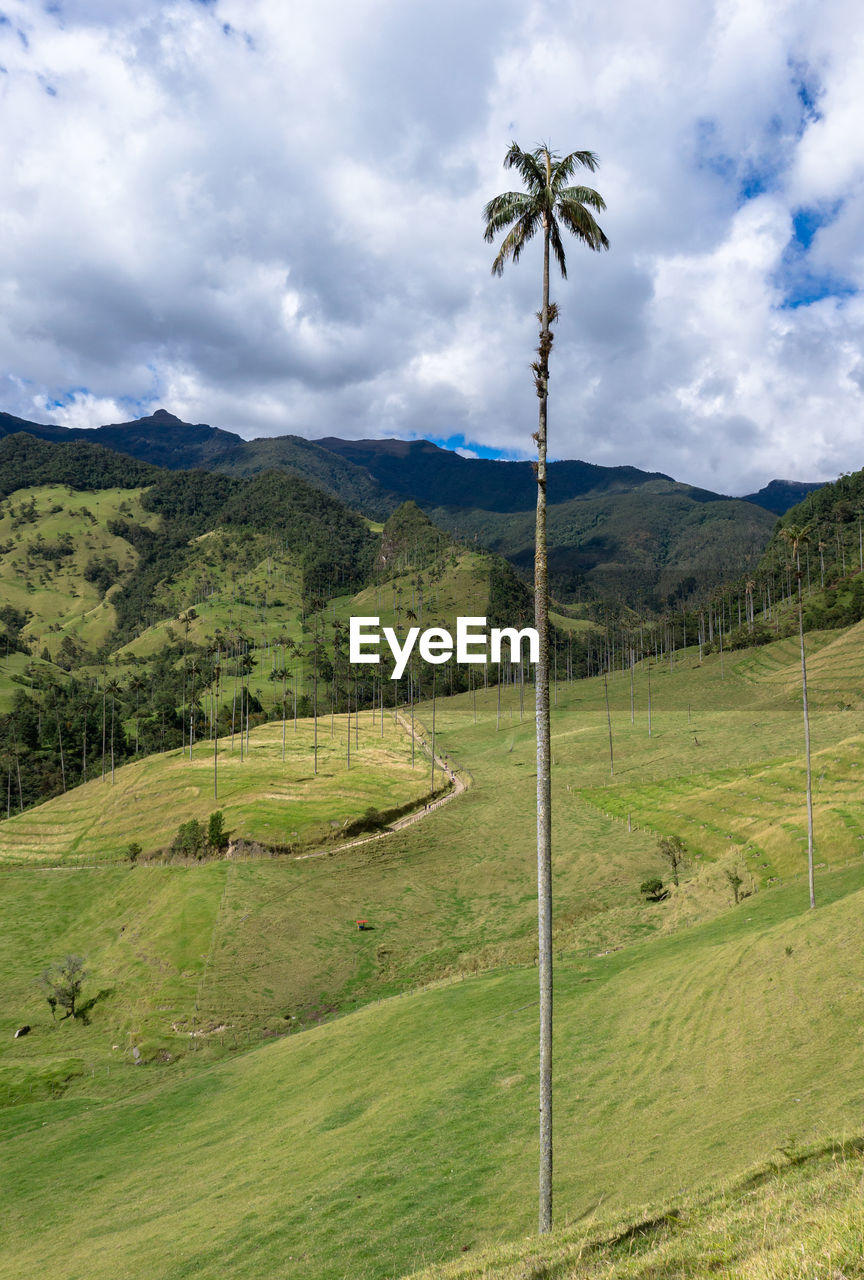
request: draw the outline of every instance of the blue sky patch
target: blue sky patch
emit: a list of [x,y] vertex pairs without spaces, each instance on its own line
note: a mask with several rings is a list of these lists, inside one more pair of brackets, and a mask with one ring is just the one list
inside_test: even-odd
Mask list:
[[828,297],[844,298],[854,296],[858,290],[852,283],[830,270],[810,268],[808,255],[819,230],[831,224],[838,217],[843,205],[842,199],[820,206],[802,206],[792,212],[793,234],[786,248],[776,282],[785,294],[781,309],[793,310],[814,303]]
[[520,460],[519,455],[513,452],[479,444],[466,439],[464,435],[456,434],[445,438],[429,436],[430,440],[442,448],[454,451],[458,449],[464,449],[469,450],[481,458],[500,460]]

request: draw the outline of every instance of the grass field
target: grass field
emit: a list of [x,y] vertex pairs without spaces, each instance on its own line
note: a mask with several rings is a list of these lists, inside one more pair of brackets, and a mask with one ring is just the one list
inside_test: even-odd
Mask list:
[[[0,590],[5,604],[32,615],[21,635],[34,642],[39,653],[45,646],[54,658],[65,635],[91,649],[102,645],[117,622],[110,600],[112,589],[106,595],[83,575],[89,561],[109,555],[118,565],[121,580],[137,563],[137,554],[127,541],[107,532],[107,521],[124,518],[156,529],[160,518],[144,511],[140,503],[141,490],[117,489],[81,492],[59,485],[16,491],[3,501],[0,522]],[[65,538],[67,550],[53,553]],[[33,501],[31,509],[22,516],[22,509]]]
[[557,1231],[543,1242],[536,1239],[468,1251],[459,1260],[416,1272],[413,1280],[591,1280],[698,1280],[718,1273],[730,1280],[851,1280],[864,1274],[864,1178],[863,1141],[860,1137],[820,1144],[781,1156],[709,1192],[675,1198],[620,1215],[599,1210],[584,1224]]
[[371,806],[382,811],[420,801],[430,790],[426,767],[412,767],[410,741],[402,728],[385,715],[383,737],[379,721],[367,712],[351,719],[351,762],[347,757],[348,716],[319,717],[317,736],[317,775],[314,771],[315,752],[313,723],[307,720],[285,725],[272,723],[255,728],[241,761],[241,735],[224,737],[214,753],[214,742],[202,741],[189,749],[154,755],[116,769],[113,780],[108,760],[105,777],[90,781],[52,800],[0,822],[0,862],[89,863],[124,858],[130,841],[140,843],[145,857],[169,844],[179,825],[194,817],[204,824],[215,809],[221,809],[233,838],[294,847],[297,852],[328,839]]
[[132,656],[145,659],[187,634],[184,618],[188,619],[188,642],[207,648],[218,631],[229,637],[239,632],[262,650],[275,643],[283,633],[299,639],[299,618],[301,610],[301,572],[295,557],[273,548],[272,539],[246,532],[241,539],[234,531],[221,529],[196,538],[196,554],[192,563],[157,590],[152,610],[162,616],[116,652],[120,661]]
[[[347,1018],[174,1080],[130,1064],[149,1081],[132,1096],[100,1101],[100,1080],[68,1100],[11,1109],[0,1154],[4,1168],[3,1228],[7,1261],[0,1275],[84,1277],[89,1280],[121,1274],[269,1277],[283,1270],[302,1278],[391,1276],[531,1230],[534,1226],[536,973],[532,968],[482,976],[369,1007]],[[683,1196],[760,1160],[861,1127],[864,1108],[858,1029],[864,1019],[864,958],[859,942],[864,868],[827,876],[820,911],[806,914],[797,884],[763,894],[717,921],[607,955],[560,961],[557,978],[557,1218],[562,1225],[594,1213]],[[74,1233],[63,1230],[69,1207],[51,1190],[73,1179],[78,1198]],[[62,1040],[64,1027],[39,1033]]]
[[[531,699],[503,689],[499,729],[496,690],[437,702],[437,747],[472,775],[470,790],[413,828],[330,857],[168,867],[1,871],[0,969],[11,976],[0,1026],[0,1079],[9,1105],[0,1156],[16,1176],[4,1206],[10,1276],[194,1275],[390,1277],[533,1230],[535,1185],[534,754]],[[810,639],[814,745],[819,761],[817,911],[807,912],[800,778],[803,737],[793,642],[698,663],[693,651],[651,670],[651,736],[647,724],[648,671],[637,670],[632,699],[628,672],[609,681],[615,773],[610,768],[603,681],[560,685],[553,711],[557,1100],[556,1213],[561,1224],[680,1197],[787,1150],[864,1130],[859,1050],[864,1007],[862,822],[855,795],[862,713],[859,627]],[[32,982],[45,963],[68,950],[84,953],[92,968],[90,1025],[52,1024]],[[680,889],[660,904],[641,901],[640,880],[666,871],[656,849],[657,832],[684,834],[693,854]],[[51,1188],[75,1176],[84,1205],[77,1235],[68,1239]],[[735,908],[721,870],[740,862],[753,895]],[[245,1053],[246,1044],[295,1026],[308,1029]],[[750,857],[758,826],[770,857]],[[28,1020],[36,1030],[13,1042],[13,1026]],[[511,1273],[532,1275],[529,1250]]]

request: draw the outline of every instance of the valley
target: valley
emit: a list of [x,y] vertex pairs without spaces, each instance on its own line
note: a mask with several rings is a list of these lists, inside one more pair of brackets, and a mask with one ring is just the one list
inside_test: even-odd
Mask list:
[[[286,857],[182,866],[7,867],[4,871],[3,969],[15,976],[1,1027],[8,1128],[2,1157],[15,1163],[17,1192],[3,1209],[17,1274],[108,1275],[119,1257],[156,1272],[264,1276],[291,1254],[291,1274],[321,1277],[399,1275],[455,1253],[492,1248],[505,1211],[511,1239],[532,1229],[535,1000],[531,714],[510,686],[499,714],[496,689],[438,699],[437,748],[471,776],[469,790],[425,821],[378,841],[305,862]],[[759,1162],[860,1131],[862,1099],[857,1069],[861,966],[857,935],[864,875],[849,784],[864,705],[861,671],[844,666],[862,643],[861,626],[812,637],[813,739],[819,765],[817,912],[806,911],[800,710],[794,691],[794,650],[786,641],[724,659],[690,650],[652,666],[652,727],[647,733],[647,669],[636,668],[632,721],[629,671],[608,679],[616,764],[610,777],[603,680],[560,682],[554,709],[557,1200],[562,1229],[584,1213],[612,1222],[631,1204],[676,1203]],[[86,955],[101,989],[86,1026],[46,1021],[31,981],[43,957],[73,947]],[[44,1217],[33,1241],[26,1204],[46,1203],[49,1181],[67,1166],[87,1189],[81,1245],[71,1247]],[[639,894],[640,881],[665,871],[656,838],[673,830],[686,836],[689,860],[679,888],[654,905]],[[707,784],[746,799],[727,833],[688,817],[688,803]],[[278,731],[253,731],[248,767],[278,775]],[[735,866],[748,896],[735,907],[723,869]],[[35,1026],[23,1042],[9,1039],[16,1019]],[[850,707],[839,717],[834,700],[841,680]],[[194,1190],[185,1175],[185,1160],[195,1158]],[[753,827],[775,839],[766,851]],[[428,730],[430,705],[416,713]]]
[[[858,1229],[851,1196],[863,1125],[858,1060],[864,1014],[860,930],[864,842],[864,595],[857,507],[862,472],[809,494],[789,518],[814,524],[802,569],[814,788],[816,911],[808,911],[804,748],[795,586],[781,525],[739,577],[677,593],[665,613],[628,606],[611,572],[602,599],[553,600],[551,689],[556,1025],[556,1231],[537,1254],[533,1202],[536,1161],[536,754],[531,664],[433,665],[414,654],[398,682],[349,659],[349,619],[373,615],[399,635],[480,615],[491,625],[531,625],[531,596],[507,559],[437,527],[412,499],[378,519],[352,511],[294,474],[164,471],[85,442],[60,443],[14,435],[0,445],[10,466],[0,510],[3,652],[0,656],[0,970],[7,976],[0,1016],[1,1275],[97,1279],[124,1271],[171,1276],[305,1277],[487,1276],[698,1275],[716,1261],[731,1275],[788,1275],[789,1232],[753,1233],[747,1187],[756,1186],[762,1207],[819,1192],[828,1207],[801,1228],[833,1242]],[[79,1016],[66,1018],[46,1001],[39,974],[69,954],[86,964]],[[718,549],[694,529],[691,552],[732,565],[745,544]],[[79,1195],[73,1239],[52,1189],[74,1183]],[[641,485],[659,503],[674,501],[663,476]]]

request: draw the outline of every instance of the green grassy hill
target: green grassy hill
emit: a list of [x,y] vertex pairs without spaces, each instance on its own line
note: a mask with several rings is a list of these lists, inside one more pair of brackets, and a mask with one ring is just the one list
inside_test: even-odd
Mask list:
[[34,683],[41,676],[57,677],[57,669],[53,665],[34,658],[20,651],[12,651],[6,656],[0,657],[0,714],[10,712],[17,691],[32,688]]
[[112,783],[109,759],[105,778],[95,779],[0,823],[0,862],[83,864],[124,858],[130,841],[140,843],[145,856],[167,847],[180,824],[194,818],[205,824],[210,813],[218,808],[224,812],[226,824],[235,839],[294,848],[298,852],[326,841],[371,806],[381,811],[421,802],[429,792],[426,770],[411,766],[411,749],[405,731],[386,716],[384,737],[370,711],[351,719],[351,760],[347,751],[347,716],[319,719],[317,742],[317,774],[313,772],[315,756],[313,723],[303,720],[285,727],[272,723],[253,730],[242,761],[240,732],[221,740],[215,753],[216,797],[214,793],[214,742],[199,742],[189,749],[156,754],[116,769]]
[[[4,1171],[2,1275],[95,1279],[125,1270],[164,1276],[270,1277],[283,1268],[300,1277],[387,1277],[529,1232],[534,1226],[536,973],[530,968],[470,979],[369,1007],[339,1022],[177,1078],[132,1064],[126,1043],[114,1051],[112,1070],[138,1089],[112,1101],[101,1096],[107,1069],[76,1045],[77,1029],[65,1036],[66,1061],[79,1059],[83,1084],[68,1100],[12,1109],[0,1153]],[[860,1133],[864,1105],[856,1028],[863,1016],[860,929],[864,876],[859,866],[824,880],[821,910],[809,914],[799,884],[764,894],[717,921],[611,954],[563,957],[557,968],[556,1207],[562,1224],[599,1213],[620,1215],[628,1205],[689,1200],[697,1187],[834,1134]],[[67,1232],[68,1206],[55,1189],[73,1180],[77,1196],[74,1232]],[[59,1042],[66,1028],[39,1030]]]
[[[535,1220],[536,1008],[532,705],[512,686],[452,698],[437,702],[437,747],[471,774],[472,787],[439,811],[397,834],[320,858],[211,862],[204,865],[0,870],[0,969],[9,976],[0,1025],[0,1087],[8,1104],[0,1158],[15,1175],[2,1207],[8,1276],[194,1275],[273,1276],[390,1277],[531,1232]],[[858,1037],[864,1018],[862,813],[854,798],[862,703],[855,662],[860,628],[812,640],[813,747],[819,758],[817,911],[807,911],[799,706],[790,642],[699,663],[695,650],[651,667],[651,736],[647,724],[648,670],[636,668],[632,710],[629,672],[609,681],[615,772],[610,773],[603,680],[561,684],[553,696],[558,1222],[618,1221],[631,1205],[693,1204],[696,1189],[803,1146],[864,1131]],[[53,1023],[33,981],[47,962],[68,951],[85,954],[91,967],[89,1024]],[[667,871],[656,849],[657,834],[683,833],[691,850],[682,885],[661,903],[643,901],[640,881]],[[245,768],[280,777],[280,729],[258,730]],[[175,815],[184,778],[210,776],[203,757],[172,765],[177,780],[154,807]],[[74,1179],[82,1198],[71,1239],[53,1189]],[[736,907],[723,871],[739,866],[747,897]],[[305,794],[314,799],[340,779],[318,777]],[[385,746],[402,741],[404,737],[385,716]],[[267,820],[267,803],[249,806],[249,820]],[[11,1034],[24,1021],[35,1029],[22,1041]],[[429,738],[429,706],[419,716]]]
[[466,1251],[458,1260],[421,1270],[411,1280],[552,1280],[697,1280],[717,1273],[731,1280],[811,1280],[815,1277],[850,1280],[861,1276],[864,1253],[864,1212],[861,1193],[863,1141],[861,1137],[818,1144],[783,1153],[734,1180],[724,1182],[711,1190],[685,1195],[620,1214],[600,1210],[587,1216],[586,1222],[561,1229],[542,1242],[536,1239]]
[[0,590],[4,603],[29,616],[20,637],[40,654],[45,647],[55,659],[66,636],[79,647],[94,649],[104,644],[117,623],[111,595],[130,577],[139,559],[135,549],[124,539],[109,532],[108,524],[126,518],[156,531],[160,518],[142,509],[141,490],[113,488],[84,492],[57,485],[12,492],[0,505]]

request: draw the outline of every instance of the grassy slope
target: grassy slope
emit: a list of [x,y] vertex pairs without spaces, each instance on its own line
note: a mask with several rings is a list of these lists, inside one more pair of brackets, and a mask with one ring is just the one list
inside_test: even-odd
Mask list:
[[[224,1053],[242,1032],[315,1017],[403,986],[484,966],[532,960],[535,906],[532,888],[532,732],[529,699],[521,726],[517,691],[506,690],[501,731],[495,734],[495,694],[479,695],[476,726],[469,695],[438,704],[439,745],[470,764],[475,787],[416,828],[329,860],[82,873],[7,871],[9,918],[0,931],[4,972],[16,975],[2,1029],[7,1069],[34,1083],[34,1098],[76,1057],[84,1072],[47,1112],[22,1107],[20,1124],[50,1123],[8,1154],[22,1163],[22,1196],[47,1201],[51,1158],[82,1171],[88,1189],[87,1232],[113,1241],[145,1273],[268,1275],[293,1252],[298,1275],[387,1275],[533,1225],[533,970],[516,968],[391,1003],[184,1080],[191,1060],[133,1068],[129,1047],[175,1047],[186,1027],[226,1023]],[[652,670],[653,737],[647,738],[644,676],[638,675],[636,725],[629,724],[629,679],[611,681],[617,774],[609,783],[602,684],[587,682],[561,691],[552,729],[556,771],[556,945],[558,953],[559,1214],[576,1216],[602,1195],[620,1205],[656,1197],[736,1169],[787,1142],[862,1123],[856,1029],[862,1024],[860,956],[861,864],[818,874],[818,912],[804,912],[803,855],[789,833],[787,880],[732,910],[725,894],[699,866],[672,901],[649,908],[638,901],[638,882],[659,864],[651,835],[611,817],[618,787],[646,782],[675,791],[697,762],[699,774],[800,756],[801,730],[787,650],[760,650],[758,671],[712,657],[697,671],[692,653],[669,674]],[[27,977],[65,949],[85,951],[119,991],[95,1006],[91,1027],[49,1027]],[[854,650],[855,633],[834,634],[813,664],[814,748],[837,741],[836,668]],[[38,1248],[23,1242],[33,1226],[23,1199],[9,1209],[22,1275],[40,1274],[102,1274],[98,1248],[60,1264],[43,1222]],[[153,1093],[136,1103],[100,1103],[138,1080],[145,1071]],[[38,1032],[21,1043],[9,1039],[15,1018],[33,1020]],[[167,1146],[196,1164],[195,1189]],[[351,920],[362,913],[376,924],[370,934],[351,933]],[[133,1224],[119,1208],[134,1195],[140,1209]],[[840,719],[844,734],[861,719],[855,707]],[[841,776],[829,756],[824,786]],[[703,923],[666,933],[687,918]],[[804,808],[790,792],[789,813]]]
[[778,1158],[706,1194],[685,1196],[623,1215],[600,1212],[583,1224],[555,1232],[551,1237],[469,1251],[467,1257],[416,1273],[413,1280],[574,1280],[696,1280],[719,1273],[729,1280],[847,1280],[864,1275],[863,1140],[827,1142]]
[[[801,799],[805,783],[800,692],[800,657],[796,638],[725,659],[724,713],[712,712],[700,696],[699,675],[690,662],[674,679],[678,696],[687,695],[690,707],[654,721],[654,735],[666,739],[671,731],[682,742],[691,739],[693,769],[672,780],[639,770],[635,782],[629,762],[617,770],[618,786],[587,790],[584,797],[607,811],[664,835],[675,831],[684,837],[693,851],[710,858],[735,858],[762,882],[800,872],[806,852],[806,814]],[[839,863],[864,853],[864,800],[860,775],[864,767],[864,675],[860,660],[864,623],[845,631],[808,635],[816,852],[818,864]],[[662,707],[670,677],[666,668],[654,668],[654,692]],[[640,672],[640,694],[645,697],[645,676]],[[708,659],[717,675],[719,656]]]
[[221,808],[233,837],[301,848],[320,842],[371,805],[382,810],[420,800],[429,789],[426,770],[412,769],[410,744],[387,716],[383,740],[368,711],[361,718],[360,732],[352,716],[352,760],[349,768],[346,747],[347,716],[336,716],[331,737],[329,716],[318,721],[318,776],[313,775],[313,726],[309,720],[286,726],[284,763],[282,724],[268,724],[254,730],[246,757],[241,763],[239,731],[233,749],[230,736],[221,741],[217,755],[218,800],[214,798],[214,751],[212,742],[197,743],[191,756],[182,750],[153,755],[117,769],[112,785],[109,762],[106,778],[93,780],[41,805],[0,822],[0,862],[89,863],[124,857],[130,840],[138,841],[146,854],[169,844],[179,824],[193,817],[204,823],[215,808]]
[[12,652],[0,658],[0,715],[12,710],[16,692],[31,687],[31,679],[27,671],[51,673],[55,679],[60,675],[57,668],[27,654],[20,652]]
[[[536,975],[531,968],[473,979],[392,1001],[168,1084],[157,1079],[134,1098],[100,1103],[95,1079],[92,1098],[10,1112],[11,1132],[3,1146],[5,1275],[97,1278],[124,1273],[268,1278],[283,1268],[297,1277],[387,1276],[533,1228]],[[860,867],[828,877],[819,912],[805,913],[800,885],[765,893],[727,918],[607,956],[560,961],[557,982],[557,1200],[559,1220],[680,1195],[782,1149],[861,1127],[864,1110],[856,1029],[864,1017],[864,961],[859,943],[863,875]],[[64,1231],[67,1208],[51,1189],[74,1176],[78,1196],[75,1233]]]
[[[487,608],[489,591],[488,562],[484,556],[475,552],[457,552],[450,558],[441,577],[434,581],[428,570],[411,571],[396,575],[381,586],[371,586],[351,597],[338,597],[328,606],[323,615],[327,620],[338,619],[346,626],[350,616],[379,616],[381,627],[388,626],[404,629],[407,625],[418,626],[422,629],[435,625],[449,626],[455,634],[455,620],[458,615],[483,616]],[[415,622],[406,618],[407,610],[413,610],[417,616]],[[423,581],[418,588],[418,578]]]
[[195,610],[187,633],[190,642],[205,646],[211,643],[218,629],[229,635],[241,630],[257,646],[273,643],[283,632],[298,638],[301,574],[294,557],[272,548],[272,540],[253,533],[244,533],[241,538],[231,530],[216,530],[197,539],[198,552],[193,563],[157,592],[152,606],[161,619],[142,631],[140,635],[117,651],[121,661],[129,655],[145,659],[171,641],[182,639],[186,629],[178,617],[190,608]]
[[[126,541],[107,532],[107,521],[123,517],[156,528],[159,518],[143,511],[140,505],[140,490],[109,489],[83,493],[58,485],[17,491],[4,500],[0,517],[0,543],[13,546],[0,557],[0,592],[5,603],[33,614],[22,635],[25,639],[35,641],[39,652],[46,643],[53,656],[65,634],[89,647],[97,647],[106,640],[116,621],[109,593],[104,600],[96,585],[84,581],[83,572],[90,558],[107,555],[116,560],[122,572],[132,571],[138,555]],[[49,545],[68,532],[75,546],[74,553],[55,561],[36,558],[28,565],[27,549],[33,546],[39,533]],[[10,509],[31,498],[35,500],[38,515],[35,521],[16,524]],[[91,512],[92,521],[82,510]],[[52,513],[54,505],[62,509]]]

